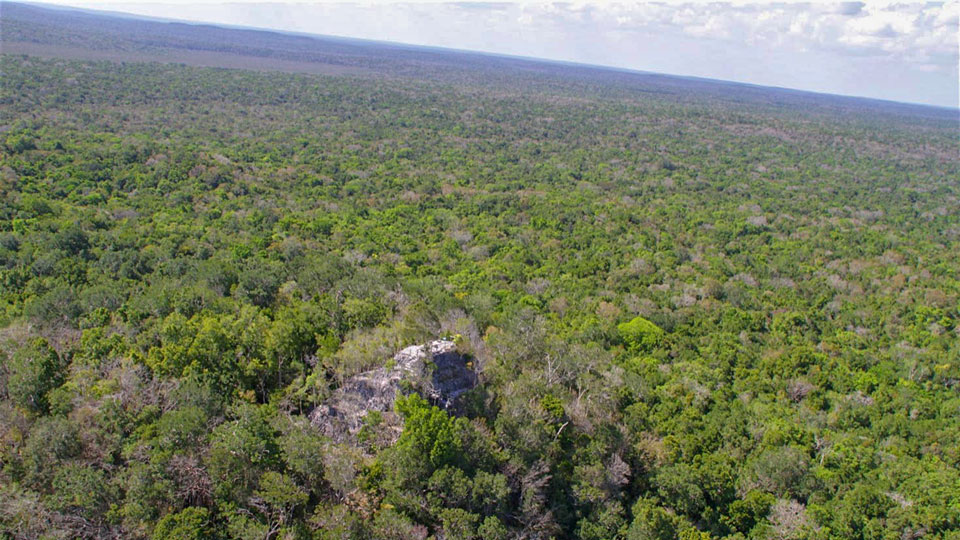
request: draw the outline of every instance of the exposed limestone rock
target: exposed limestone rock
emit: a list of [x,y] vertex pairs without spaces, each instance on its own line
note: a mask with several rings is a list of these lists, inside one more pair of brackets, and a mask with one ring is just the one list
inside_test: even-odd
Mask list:
[[458,353],[453,341],[437,340],[426,344],[407,347],[396,354],[391,365],[362,373],[350,378],[327,400],[310,414],[310,421],[319,427],[324,434],[340,442],[355,442],[355,436],[363,426],[363,419],[371,411],[382,412],[387,427],[396,430],[400,424],[392,410],[398,391],[402,393],[417,392],[441,408],[450,409],[458,397],[475,386],[478,379],[467,358]]

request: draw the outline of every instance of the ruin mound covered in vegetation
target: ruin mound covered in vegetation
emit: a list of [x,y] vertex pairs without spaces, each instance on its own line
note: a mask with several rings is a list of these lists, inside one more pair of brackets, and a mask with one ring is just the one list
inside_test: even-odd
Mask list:
[[402,424],[394,413],[394,404],[397,397],[415,392],[423,396],[444,410],[451,411],[459,397],[473,388],[478,380],[476,374],[471,368],[471,362],[457,351],[454,341],[438,340],[422,345],[412,345],[401,350],[384,366],[352,376],[341,384],[332,396],[310,413],[311,422],[318,427],[324,435],[341,442],[352,442],[362,429],[374,422],[373,429],[383,424],[384,412],[390,417],[389,426],[396,427],[397,435],[402,429]]

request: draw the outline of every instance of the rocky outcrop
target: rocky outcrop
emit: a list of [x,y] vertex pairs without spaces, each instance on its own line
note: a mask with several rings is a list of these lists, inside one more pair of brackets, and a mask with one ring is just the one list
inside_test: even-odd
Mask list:
[[457,351],[454,342],[446,340],[437,340],[426,344],[407,347],[396,354],[388,366],[365,372],[350,378],[328,399],[310,414],[310,420],[326,435],[340,442],[354,442],[356,435],[364,425],[363,419],[372,411],[382,412],[388,426],[398,427],[398,421],[393,412],[393,405],[398,392],[402,394],[417,392],[441,408],[452,409],[458,397],[476,385],[477,378],[468,359]]

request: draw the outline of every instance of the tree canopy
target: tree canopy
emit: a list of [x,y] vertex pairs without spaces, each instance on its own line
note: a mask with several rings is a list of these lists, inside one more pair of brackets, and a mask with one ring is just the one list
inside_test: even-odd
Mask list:
[[[11,538],[461,538],[466,539],[955,538],[960,525],[960,311],[960,165],[955,114],[913,113],[892,105],[723,87],[570,67],[538,70],[477,68],[482,75],[304,75],[138,62],[70,61],[2,55],[0,148],[0,530]],[[356,445],[327,439],[307,420],[310,412],[356,374],[388,364],[398,349],[441,337],[454,339],[480,381],[449,410],[414,392],[400,396],[393,411],[368,415]]]

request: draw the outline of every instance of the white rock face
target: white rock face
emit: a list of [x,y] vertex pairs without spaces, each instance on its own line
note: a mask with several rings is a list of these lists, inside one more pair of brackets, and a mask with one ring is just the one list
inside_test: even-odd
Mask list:
[[355,436],[363,425],[363,418],[371,411],[381,411],[388,423],[397,423],[393,412],[393,405],[398,393],[404,394],[415,391],[441,408],[450,409],[458,397],[476,385],[477,377],[468,364],[468,359],[458,353],[453,341],[437,340],[426,344],[406,347],[394,356],[394,363],[390,369],[384,367],[362,373],[350,378],[325,402],[310,413],[310,420],[328,436],[341,442],[353,442]]

